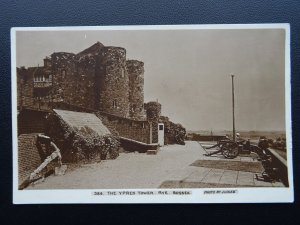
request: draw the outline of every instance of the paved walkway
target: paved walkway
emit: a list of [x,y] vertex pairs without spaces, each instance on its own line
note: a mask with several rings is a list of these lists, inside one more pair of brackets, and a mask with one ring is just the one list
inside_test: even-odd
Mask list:
[[[191,165],[197,160],[216,160],[216,164],[219,160],[228,162],[228,159],[224,159],[222,155],[207,157],[202,155],[206,152],[199,143],[192,141],[187,141],[185,146],[177,145],[163,146],[157,155],[149,155],[142,153],[121,153],[118,159],[102,161],[100,163],[83,165],[73,170],[67,170],[66,174],[62,176],[49,176],[45,181],[26,188],[29,189],[117,189],[133,189],[166,187],[167,188],[192,187],[226,187],[265,186],[283,186],[280,182],[272,183],[257,180],[254,172],[209,168]],[[230,159],[230,161],[252,162],[255,160],[250,157],[238,157],[235,159]]]

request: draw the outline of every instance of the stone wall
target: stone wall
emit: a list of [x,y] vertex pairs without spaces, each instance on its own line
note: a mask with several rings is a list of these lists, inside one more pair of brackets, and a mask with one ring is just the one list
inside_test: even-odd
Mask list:
[[73,54],[67,53],[55,53],[51,55],[52,60],[53,76],[53,86],[51,92],[51,94],[55,102],[63,101],[70,104],[88,108],[95,108],[95,89],[94,85],[95,81],[95,60],[93,56],[80,57]]
[[[62,52],[55,52],[51,56],[44,59],[43,67],[17,68],[18,106],[22,106],[35,109],[49,110],[63,103],[84,108],[98,110],[126,118],[130,118],[138,120],[144,119],[145,115],[143,106],[144,102],[144,63],[136,60],[126,60],[126,49],[119,47],[106,47],[97,41],[97,43],[77,54]],[[43,80],[36,81],[36,76],[47,77],[47,81]]]
[[189,133],[186,138],[187,140],[198,141],[219,141],[224,139],[227,137],[224,135],[203,135],[195,133]]
[[45,112],[29,110],[22,110],[18,116],[18,124],[17,122],[18,130],[18,134],[38,133],[43,133],[45,130],[45,118],[47,113]]
[[131,152],[135,152],[144,153],[148,151],[149,150],[157,150],[158,146],[159,145],[150,145],[142,144],[138,142],[136,142],[123,138],[120,139],[120,140],[122,148],[126,151]]
[[96,74],[96,86],[98,105],[97,103],[97,108],[102,111],[119,116],[127,118],[129,115],[129,86],[128,75],[126,69],[126,51],[124,48],[116,47],[104,47],[101,51],[97,61]]
[[25,69],[24,67],[22,68],[18,68],[17,71],[17,100],[18,108],[21,108],[23,104],[24,105],[33,105],[33,72],[34,72],[36,68],[31,68]]
[[109,123],[109,127],[113,128],[114,130],[118,132],[119,136],[123,137],[148,144],[150,143],[150,140],[151,130],[149,122],[145,120],[140,120],[140,121],[124,118],[109,114],[99,112],[95,114],[103,121],[104,120],[108,122]]
[[42,163],[38,150],[36,146],[36,139],[37,135],[36,133],[33,133],[29,134],[23,134],[18,137],[18,175],[19,185],[29,176],[31,172],[32,172]]
[[127,60],[126,62],[127,70],[129,78],[129,113],[131,118],[136,119],[140,119],[144,117],[144,106],[143,108],[144,102],[144,63],[140,61],[134,60]]
[[[26,69],[24,68],[18,70],[18,105],[38,109],[40,108],[51,109],[58,103],[63,102],[69,104],[87,108],[95,108],[95,58],[92,56],[80,56],[70,53],[58,52],[60,53],[53,53],[50,58],[46,58],[44,67],[34,67]],[[51,79],[46,86],[36,87],[36,83],[34,81],[34,77],[40,74],[46,74],[51,77]],[[44,82],[40,82],[41,85]]]
[[[52,85],[52,81],[48,82],[46,86],[42,86],[47,82],[41,82],[37,83],[34,82],[34,77],[43,74],[51,75],[51,81],[52,79],[52,71],[46,68],[42,67],[31,67],[27,69],[23,68],[17,69],[17,87],[18,109],[26,108],[35,109],[48,109],[51,107],[52,97],[51,93]],[[34,86],[38,84],[40,86]]]

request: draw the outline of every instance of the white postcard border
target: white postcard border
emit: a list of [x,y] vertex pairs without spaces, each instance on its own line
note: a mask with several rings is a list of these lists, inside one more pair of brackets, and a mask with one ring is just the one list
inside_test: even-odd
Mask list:
[[[52,27],[21,27],[11,28],[11,62],[12,116],[13,157],[13,204],[20,204],[70,203],[265,203],[294,202],[292,154],[291,99],[291,86],[290,43],[290,24],[234,24],[212,25],[170,25],[106,26]],[[281,188],[276,187],[259,188],[261,187],[251,188],[225,188],[179,189],[98,189],[74,190],[69,189],[63,190],[18,190],[18,161],[17,112],[17,92],[16,69],[16,31],[68,31],[99,30],[167,30],[169,29],[175,30],[210,29],[284,29],[286,33],[285,48],[285,115],[286,121],[287,155],[289,187]],[[146,192],[147,191],[155,193],[142,195],[138,191]],[[158,191],[164,192],[166,191],[170,194],[158,194]],[[173,191],[176,193],[184,192],[192,194],[174,194]],[[117,194],[108,195],[108,191]]]

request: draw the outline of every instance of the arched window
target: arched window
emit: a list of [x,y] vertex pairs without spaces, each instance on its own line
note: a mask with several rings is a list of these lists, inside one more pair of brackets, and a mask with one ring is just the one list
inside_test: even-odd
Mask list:
[[41,81],[41,76],[39,75],[35,75],[34,77],[34,81],[37,82]]

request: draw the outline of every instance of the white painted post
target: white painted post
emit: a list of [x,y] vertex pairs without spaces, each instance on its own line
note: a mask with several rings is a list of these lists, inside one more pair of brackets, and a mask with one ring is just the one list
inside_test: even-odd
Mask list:
[[158,123],[158,142],[159,146],[164,146],[164,124],[162,123]]

